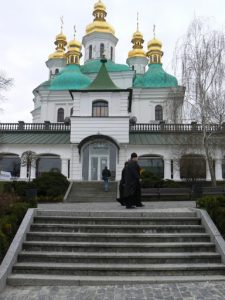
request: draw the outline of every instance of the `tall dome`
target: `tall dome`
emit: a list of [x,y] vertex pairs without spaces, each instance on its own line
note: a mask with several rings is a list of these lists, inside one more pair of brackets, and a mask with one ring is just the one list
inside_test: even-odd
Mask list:
[[99,0],[96,4],[95,2],[93,13],[94,18],[93,22],[89,24],[86,28],[86,34],[89,34],[93,32],[110,33],[114,35],[115,34],[115,30],[114,29],[111,25],[107,23],[105,18],[107,14],[105,5]]
[[66,37],[63,33],[63,18],[61,18],[61,32],[56,36],[54,44],[56,45],[56,51],[54,53],[50,54],[48,58],[51,59],[60,59],[65,58],[65,46],[67,45],[67,41]]

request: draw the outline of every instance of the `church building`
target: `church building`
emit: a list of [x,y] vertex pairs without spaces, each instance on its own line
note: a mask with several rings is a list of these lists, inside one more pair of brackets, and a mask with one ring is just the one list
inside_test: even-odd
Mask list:
[[[201,130],[200,125],[194,123],[185,125],[182,120],[182,113],[185,91],[185,87],[179,86],[176,78],[164,71],[162,60],[163,55],[162,44],[155,36],[149,38],[146,51],[144,49],[144,40],[138,24],[136,30],[133,34],[126,62],[119,65],[116,61],[116,46],[118,41],[114,28],[106,21],[107,13],[106,8],[103,2],[99,0],[93,7],[93,20],[87,27],[81,43],[75,37],[69,42],[61,27],[61,31],[55,38],[55,52],[49,55],[46,65],[49,70],[49,78],[33,90],[34,98],[34,108],[32,112],[33,123],[25,123],[21,121],[15,124],[0,123],[0,171],[10,172],[12,176],[22,180],[27,180],[30,171],[32,179],[47,171],[59,171],[72,181],[101,181],[101,173],[106,165],[111,170],[112,180],[120,180],[122,167],[133,151],[139,155],[139,162],[142,168],[150,171],[164,179],[183,180],[187,175],[183,163],[185,159],[191,157],[201,165],[201,177],[209,181],[210,175],[198,134]],[[213,155],[216,178],[221,181],[225,176],[225,168],[223,164],[225,152],[219,141]],[[27,164],[23,162],[27,152],[32,153],[32,162],[29,170]],[[190,146],[190,139],[194,135],[195,147]],[[222,138],[221,134],[217,134],[218,141]],[[83,54],[83,64],[79,61]]]

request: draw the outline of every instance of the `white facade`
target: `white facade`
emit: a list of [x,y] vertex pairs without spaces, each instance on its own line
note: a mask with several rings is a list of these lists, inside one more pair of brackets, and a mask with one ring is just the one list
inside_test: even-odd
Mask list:
[[[188,146],[183,152],[179,150],[178,143],[175,138],[170,138],[177,134],[161,130],[157,125],[162,121],[165,125],[182,123],[182,111],[185,88],[177,85],[149,87],[136,87],[134,83],[136,78],[145,74],[148,57],[128,57],[126,66],[116,63],[116,47],[118,40],[111,32],[103,32],[99,29],[83,36],[84,54],[84,64],[100,59],[103,54],[113,65],[114,69],[109,69],[108,74],[115,85],[115,89],[107,89],[107,85],[101,89],[90,90],[88,86],[84,88],[77,88],[53,90],[49,88],[53,79],[59,76],[66,64],[66,58],[50,58],[46,63],[49,70],[49,76],[44,83],[34,89],[34,108],[32,112],[34,126],[46,122],[40,130],[31,126],[29,130],[21,124],[13,130],[10,126],[3,128],[0,146],[0,153],[10,160],[12,156],[20,158],[24,152],[29,150],[36,152],[36,156],[60,160],[60,171],[71,180],[101,180],[101,168],[106,164],[115,175],[115,180],[120,180],[121,172],[125,161],[129,159],[131,153],[135,152],[143,158],[147,158],[152,162],[157,161],[163,168],[163,179],[181,180],[180,167],[180,159],[187,154],[197,154],[206,157],[199,141],[198,152]],[[215,162],[215,172],[217,180],[223,180],[223,162],[225,154],[225,147],[217,143],[214,148],[213,158]],[[103,101],[106,105],[107,113],[101,115],[101,108],[98,116],[93,114],[94,103]],[[132,120],[145,125],[144,129],[132,129],[130,125]],[[20,166],[20,179],[27,179],[27,174],[26,166]],[[93,81],[99,73],[90,70],[84,74]],[[37,175],[37,165],[33,165],[31,172],[32,179]],[[66,118],[70,123],[70,130],[65,129],[64,122]],[[210,180],[209,168],[206,164],[206,179]],[[155,124],[155,133],[149,126]],[[79,58],[79,47],[76,47],[77,54]],[[160,108],[160,114],[157,115],[157,108]],[[5,164],[2,168],[7,168]]]

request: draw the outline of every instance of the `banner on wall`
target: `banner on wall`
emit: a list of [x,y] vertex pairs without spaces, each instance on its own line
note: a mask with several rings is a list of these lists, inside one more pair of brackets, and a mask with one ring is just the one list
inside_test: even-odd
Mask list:
[[11,180],[12,176],[11,177],[11,172],[4,171],[0,171],[0,180]]

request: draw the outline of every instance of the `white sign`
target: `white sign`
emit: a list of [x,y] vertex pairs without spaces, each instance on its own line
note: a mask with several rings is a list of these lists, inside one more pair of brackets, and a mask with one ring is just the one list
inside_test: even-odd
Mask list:
[[0,172],[0,180],[11,180],[11,172],[1,171]]

